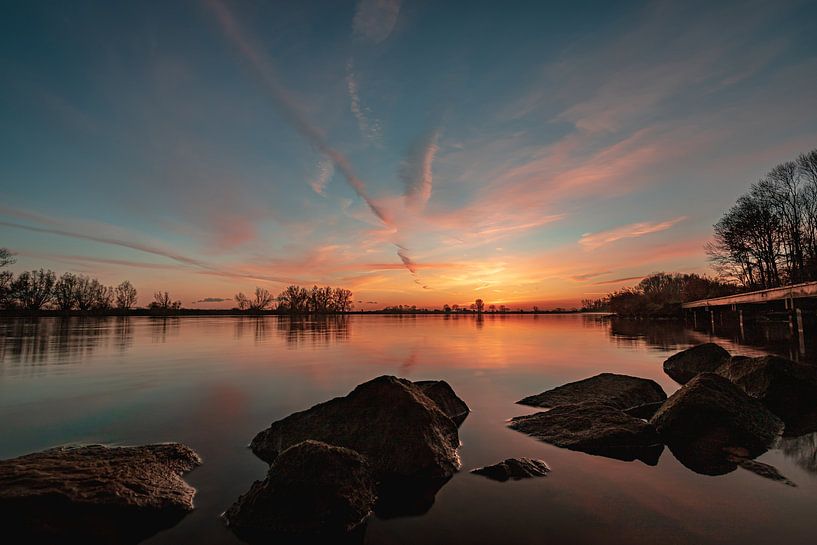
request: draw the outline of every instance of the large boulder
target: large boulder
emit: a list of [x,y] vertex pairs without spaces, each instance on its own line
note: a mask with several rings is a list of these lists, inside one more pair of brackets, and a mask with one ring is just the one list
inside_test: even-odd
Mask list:
[[352,449],[367,457],[376,480],[407,479],[445,479],[454,474],[461,466],[457,451],[459,440],[456,424],[417,386],[409,381],[390,376],[381,376],[358,386],[347,396],[333,399],[275,422],[251,441],[251,449],[259,457],[270,464],[288,447],[309,439]]
[[738,447],[746,449],[749,457],[755,457],[770,447],[783,430],[783,422],[756,400],[751,398],[727,379],[712,373],[702,373],[695,377],[670,397],[651,419],[652,424],[679,460],[693,470],[707,474],[720,474],[733,470],[735,465],[727,459],[726,449]]
[[315,441],[304,441],[285,450],[276,458],[265,480],[255,482],[247,493],[241,496],[224,514],[227,523],[239,536],[251,541],[278,538],[288,539],[296,536],[300,538],[322,536],[326,539],[344,536],[362,524],[371,512],[376,499],[375,481],[369,470],[368,462],[358,453],[352,450]]
[[490,479],[502,482],[510,480],[519,480],[528,478],[541,477],[545,476],[551,471],[548,465],[542,460],[525,458],[509,458],[499,463],[471,470],[471,473],[484,476]]
[[35,542],[71,542],[121,544],[139,542],[160,530],[173,525],[192,509],[195,490],[180,477],[202,462],[192,449],[180,444],[156,444],[130,447],[111,447],[99,445],[60,447],[7,460],[0,461],[0,516],[5,534]]
[[797,435],[815,430],[817,421],[817,370],[814,366],[801,364],[778,356],[765,356],[754,358],[733,358],[719,367],[716,373],[730,380],[751,397],[760,401],[772,412],[786,422],[786,434]]
[[664,372],[678,383],[685,384],[700,373],[713,373],[731,357],[728,351],[714,343],[704,343],[679,352],[666,360],[663,365]]
[[614,458],[627,461],[638,459],[650,465],[656,464],[664,448],[652,425],[638,418],[629,416],[614,406],[590,402],[575,404],[558,406],[548,411],[512,418],[508,425],[513,429],[530,435],[540,440],[560,447]]
[[611,373],[603,373],[586,379],[566,384],[533,396],[526,397],[516,403],[520,404],[548,408],[568,404],[591,402],[606,404],[623,410],[649,403],[662,402],[668,397],[661,386],[651,380],[630,376]]
[[442,412],[448,416],[458,425],[462,423],[468,415],[470,410],[466,403],[458,396],[447,382],[440,380],[438,381],[415,381],[414,384],[420,388],[425,395],[435,402]]

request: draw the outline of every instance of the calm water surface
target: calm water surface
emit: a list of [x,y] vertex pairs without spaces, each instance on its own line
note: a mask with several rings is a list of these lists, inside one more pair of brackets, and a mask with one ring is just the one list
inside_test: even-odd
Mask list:
[[[662,373],[661,364],[668,355],[710,337],[675,324],[652,325],[617,324],[591,316],[561,316],[354,316],[312,320],[234,317],[0,320],[0,458],[12,457],[59,444],[97,442],[116,444],[180,441],[200,452],[206,463],[186,476],[197,491],[195,512],[145,544],[227,544],[239,542],[216,517],[256,480],[264,477],[266,466],[246,448],[252,436],[275,420],[351,390],[356,385],[381,374],[448,381],[473,410],[460,430],[464,468],[437,493],[434,505],[424,515],[383,520],[372,518],[365,533],[366,544],[472,543],[477,544],[603,543],[608,544],[811,544],[817,537],[817,439],[813,434],[788,440],[759,459],[776,467],[799,486],[791,488],[740,469],[718,478],[696,474],[679,463],[667,449],[655,467],[562,450],[505,428],[506,419],[536,410],[513,404],[519,398],[607,370],[655,379],[670,393],[678,386]],[[517,456],[544,458],[554,470],[547,478],[501,484],[467,473],[469,469]],[[732,353],[757,354],[762,350],[720,340]]]

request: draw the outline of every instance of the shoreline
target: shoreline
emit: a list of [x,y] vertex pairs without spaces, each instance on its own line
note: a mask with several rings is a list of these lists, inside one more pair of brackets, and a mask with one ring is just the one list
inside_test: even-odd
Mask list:
[[314,313],[295,314],[274,311],[252,312],[233,309],[182,309],[170,312],[157,311],[148,309],[135,309],[127,311],[114,310],[102,312],[46,310],[33,311],[19,310],[0,310],[0,318],[81,317],[128,317],[132,316],[149,317],[220,316],[232,316],[249,317],[270,316],[293,317],[297,318],[310,317],[360,315],[401,315],[468,316],[482,317],[489,316],[524,315],[550,315],[581,314],[609,316],[613,314],[602,312],[586,312],[578,310],[556,310],[489,312],[445,312],[441,310],[437,310],[406,312],[392,312],[380,310],[365,310],[344,312],[312,314]]

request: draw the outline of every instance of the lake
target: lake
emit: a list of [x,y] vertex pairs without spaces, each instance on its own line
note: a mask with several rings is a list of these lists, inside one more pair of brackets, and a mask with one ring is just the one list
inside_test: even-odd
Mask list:
[[[559,543],[582,544],[808,544],[817,536],[817,434],[788,438],[758,459],[776,467],[798,487],[789,487],[741,469],[716,477],[697,474],[683,466],[666,448],[656,467],[559,449],[507,428],[506,419],[537,411],[514,403],[519,398],[605,371],[654,379],[670,394],[679,387],[662,372],[662,362],[671,354],[712,337],[674,323],[651,324],[619,322],[592,315],[384,316],[352,315],[314,319],[291,319],[284,317],[86,318],[0,319],[0,457],[7,458],[65,443],[138,444],[169,441],[183,442],[200,453],[205,463],[185,477],[197,489],[196,510],[174,527],[149,538],[144,544],[240,543],[217,517],[268,468],[246,448],[252,437],[277,419],[352,390],[359,383],[386,373],[412,379],[446,379],[473,410],[460,429],[462,470],[438,491],[433,505],[424,515],[369,520],[364,542],[372,544],[524,544]],[[546,478],[500,483],[467,473],[469,469],[520,456],[542,458],[553,470]],[[734,354],[762,354],[763,348],[737,344],[733,339],[716,339]]]

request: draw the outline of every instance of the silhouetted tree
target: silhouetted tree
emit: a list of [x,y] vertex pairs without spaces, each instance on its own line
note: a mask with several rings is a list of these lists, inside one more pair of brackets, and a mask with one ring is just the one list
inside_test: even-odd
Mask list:
[[353,300],[352,298],[353,294],[350,290],[343,288],[335,288],[333,292],[333,303],[335,312],[345,313],[351,311],[353,307]]
[[309,295],[309,310],[313,313],[319,313],[336,312],[333,288],[327,286],[323,287],[313,286]]
[[0,268],[3,268],[15,263],[16,261],[11,251],[6,248],[0,248]]
[[177,300],[173,301],[167,292],[158,291],[154,293],[154,301],[150,303],[149,308],[153,310],[158,310],[166,312],[173,310],[179,310],[181,307],[181,301]]
[[54,272],[50,270],[39,269],[27,272],[20,273],[11,285],[11,289],[13,296],[22,308],[29,310],[40,310],[52,300],[54,294],[53,290],[56,282],[56,276]]
[[76,306],[76,293],[78,280],[77,276],[71,273],[64,273],[56,283],[54,290],[54,302],[60,310],[67,311],[73,310]]
[[248,310],[250,303],[249,298],[242,292],[238,292],[234,297],[235,302],[236,301],[237,305],[240,310]]
[[127,280],[119,284],[115,289],[115,303],[117,308],[121,310],[131,310],[136,304],[138,296],[137,291],[133,285]]
[[484,302],[481,298],[477,298],[475,302],[475,308],[478,313],[482,313],[484,310]]
[[646,277],[635,287],[622,289],[611,294],[606,298],[593,303],[599,306],[607,305],[611,311],[621,315],[678,315],[681,303],[733,294],[738,290],[736,285],[695,274],[670,274],[659,272]]
[[260,312],[268,309],[275,299],[269,291],[264,288],[256,287],[255,290],[254,297],[251,299],[242,292],[237,293],[234,298],[240,310],[247,310],[255,312]]
[[778,165],[751,187],[748,193],[741,196],[714,226],[714,239],[705,246],[715,269],[722,278],[734,281],[748,289],[763,289],[793,283],[817,279],[817,149],[799,156],[796,161],[790,161]]
[[[13,304],[13,293],[12,291],[13,275],[10,271],[0,271],[0,308],[10,308]],[[13,255],[7,248],[0,248],[0,270],[15,262]]]

